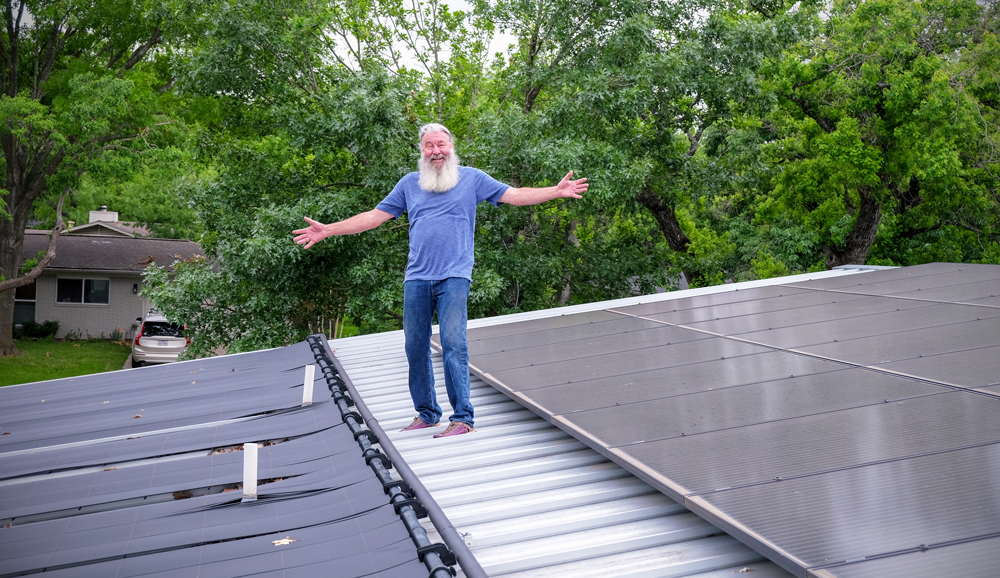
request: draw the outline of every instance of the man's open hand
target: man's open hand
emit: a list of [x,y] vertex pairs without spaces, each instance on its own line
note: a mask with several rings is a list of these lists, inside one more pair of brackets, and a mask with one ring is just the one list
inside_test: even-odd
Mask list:
[[326,225],[304,216],[304,220],[309,223],[309,227],[292,231],[296,236],[293,240],[299,245],[305,244],[305,249],[309,249],[314,244],[326,238]]
[[582,193],[586,191],[589,186],[586,182],[586,178],[575,180],[571,180],[573,173],[571,170],[556,186],[556,190],[559,197],[582,198]]

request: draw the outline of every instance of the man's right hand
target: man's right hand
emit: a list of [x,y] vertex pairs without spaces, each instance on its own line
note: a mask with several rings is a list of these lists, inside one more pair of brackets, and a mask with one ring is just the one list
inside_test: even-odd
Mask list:
[[309,223],[309,227],[292,231],[296,236],[293,240],[298,244],[305,245],[304,249],[309,249],[311,246],[327,237],[327,226],[317,221],[304,216],[304,220]]

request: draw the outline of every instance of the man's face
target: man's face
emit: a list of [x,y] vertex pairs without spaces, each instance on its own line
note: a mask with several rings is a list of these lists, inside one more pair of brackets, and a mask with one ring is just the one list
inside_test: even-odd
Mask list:
[[439,169],[445,164],[446,160],[453,150],[453,146],[448,134],[444,132],[439,131],[426,133],[421,141],[423,152],[423,156],[435,169]]

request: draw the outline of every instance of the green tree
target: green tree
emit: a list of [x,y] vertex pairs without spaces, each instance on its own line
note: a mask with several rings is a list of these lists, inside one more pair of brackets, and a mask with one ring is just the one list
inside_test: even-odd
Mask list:
[[996,151],[998,122],[996,73],[1000,46],[997,42],[997,3],[968,0],[855,0],[834,2],[815,24],[818,33],[769,61],[762,72],[768,86],[779,99],[778,109],[766,119],[776,136],[762,151],[774,172],[772,190],[756,204],[756,223],[791,221],[810,232],[820,253],[811,258],[829,267],[853,263],[912,264],[934,260],[961,261],[988,259],[1000,239],[1000,206],[997,195],[999,158]]
[[[194,188],[192,200],[205,230],[206,261],[179,264],[170,282],[164,271],[150,271],[150,294],[157,307],[195,331],[192,354],[205,354],[221,344],[234,351],[284,344],[318,328],[322,321],[347,314],[366,331],[398,326],[402,307],[402,283],[407,253],[407,218],[362,235],[331,239],[306,253],[291,242],[289,230],[300,227],[303,214],[330,222],[373,207],[416,162],[415,131],[420,123],[439,119],[453,127],[465,162],[487,168],[497,152],[478,125],[491,123],[501,98],[486,63],[485,42],[491,32],[487,17],[448,12],[434,3],[403,5],[389,2],[362,6],[335,2],[290,4],[275,12],[270,6],[250,1],[228,4],[201,16],[206,33],[191,53],[178,82],[181,91],[216,100],[225,120],[220,128],[200,136],[199,156],[217,159],[218,176]],[[555,203],[541,208],[480,208],[471,314],[477,316],[537,308],[570,301],[572,296],[620,296],[667,283],[656,256],[662,257],[662,245],[638,241],[653,222],[577,215],[570,207]],[[566,168],[548,163],[523,184],[548,184],[562,177]]]
[[290,230],[302,227],[304,215],[330,222],[373,207],[416,159],[412,139],[412,75],[387,73],[392,60],[382,33],[358,6],[333,3],[289,3],[276,10],[271,3],[248,1],[219,5],[200,14],[204,33],[187,56],[179,73],[178,87],[186,96],[213,101],[223,121],[199,133],[196,155],[211,160],[217,174],[194,185],[187,194],[204,229],[201,243],[207,259],[178,264],[172,276],[156,268],[148,272],[148,295],[169,318],[185,322],[194,335],[190,354],[207,354],[220,345],[237,352],[281,345],[323,329],[323,323],[356,309],[350,299],[356,296],[371,306],[350,314],[363,323],[378,325],[393,317],[397,293],[385,289],[400,284],[402,268],[382,261],[405,258],[405,228],[389,225],[374,234],[333,239],[307,252],[291,242]]
[[524,105],[502,109],[487,131],[485,147],[496,153],[491,166],[514,179],[534,180],[546,177],[554,165],[582,167],[594,185],[581,211],[634,215],[641,211],[658,226],[660,239],[671,249],[662,265],[673,276],[683,274],[692,286],[722,282],[724,266],[734,249],[724,232],[717,232],[706,218],[705,200],[725,178],[728,167],[703,153],[704,135],[766,110],[769,104],[756,82],[756,70],[766,54],[797,36],[796,22],[803,18],[797,10],[765,15],[749,6],[708,1],[695,3],[601,2],[594,4],[595,21],[572,22],[570,26],[545,27],[545,17],[561,22],[559,3],[544,3],[549,9],[528,10],[516,3],[515,17],[530,19],[539,13],[544,23],[521,26],[533,35],[521,40],[520,58],[513,58],[503,74],[508,95],[522,95]]
[[143,163],[128,177],[102,183],[84,174],[78,187],[70,195],[71,205],[65,209],[67,217],[78,225],[87,221],[90,211],[102,204],[117,212],[121,221],[135,222],[145,227],[152,237],[163,238],[198,240],[201,233],[201,225],[188,199],[188,191],[204,178],[211,178],[213,170],[210,166],[199,171],[191,162],[187,153],[181,149],[168,149],[156,157],[155,162]]
[[171,115],[170,79],[166,52],[161,50],[169,34],[178,32],[173,12],[159,4],[104,0],[72,4],[62,1],[9,1],[5,4],[5,28],[0,34],[0,141],[3,147],[2,198],[10,218],[0,217],[0,328],[0,355],[17,354],[12,337],[13,291],[6,290],[31,282],[53,258],[58,236],[64,227],[60,213],[56,217],[47,255],[25,276],[17,277],[24,230],[38,202],[61,207],[66,194],[77,187],[82,176],[89,173],[99,180],[114,174],[121,176],[134,168],[142,155],[158,153],[158,144],[176,132]]

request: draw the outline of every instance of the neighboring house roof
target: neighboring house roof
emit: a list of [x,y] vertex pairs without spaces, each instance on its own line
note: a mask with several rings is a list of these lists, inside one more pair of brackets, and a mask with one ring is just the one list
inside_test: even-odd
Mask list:
[[[203,253],[197,243],[188,240],[158,239],[135,237],[102,237],[61,234],[56,245],[56,256],[46,270],[102,271],[141,272],[152,262],[168,267],[176,260],[189,259]],[[49,230],[26,230],[21,262],[28,258],[35,258],[40,251],[46,251]]]
[[[378,441],[359,425],[343,395],[322,339],[282,348],[0,388],[0,557],[3,576],[42,573],[96,576],[236,576],[249,575],[396,578],[427,576],[446,551],[428,541],[414,514],[416,506],[383,468],[385,455],[369,446]],[[257,469],[248,474],[258,483],[255,501],[244,500],[244,445],[258,443]],[[303,367],[316,363],[313,403],[303,405]],[[449,575],[442,568],[432,574],[436,578]]]
[[149,232],[146,227],[134,222],[112,221],[96,221],[86,224],[73,227],[65,233],[65,235],[114,236],[121,237],[148,236]]
[[[434,441],[426,431],[398,432],[414,415],[407,389],[407,370],[402,331],[333,340],[329,343],[364,403],[389,433],[390,439],[470,545],[475,556],[490,576],[579,578],[627,575],[720,578],[740,575],[741,569],[758,578],[788,578],[790,574],[626,470],[474,376],[472,380],[472,399],[476,409],[476,434]],[[719,286],[469,321],[470,336],[486,328],[517,333],[518,322],[564,319],[574,314],[645,303],[674,301],[685,298],[707,298],[785,282],[842,277],[877,268],[846,268],[822,273]],[[441,356],[434,354],[439,397],[446,414],[450,411],[443,390]]]

